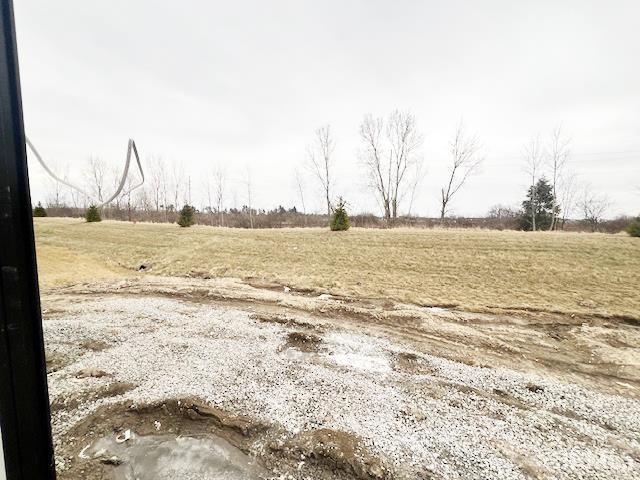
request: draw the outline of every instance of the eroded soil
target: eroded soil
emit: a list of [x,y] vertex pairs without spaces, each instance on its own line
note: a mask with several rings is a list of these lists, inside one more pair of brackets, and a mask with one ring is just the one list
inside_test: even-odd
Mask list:
[[78,454],[96,439],[130,429],[138,434],[217,435],[256,458],[275,478],[577,478],[637,478],[640,467],[640,327],[622,319],[594,317],[576,318],[537,312],[470,313],[423,306],[394,304],[385,300],[342,298],[226,279],[148,277],[124,282],[85,285],[49,292],[43,296],[50,390],[58,469],[62,479],[109,479],[114,467],[100,458],[81,459]]

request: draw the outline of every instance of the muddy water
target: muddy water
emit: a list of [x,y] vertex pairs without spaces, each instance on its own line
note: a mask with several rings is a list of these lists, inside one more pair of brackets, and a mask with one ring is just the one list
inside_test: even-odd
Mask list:
[[268,478],[269,474],[251,458],[226,441],[217,437],[195,438],[191,437],[155,436],[137,436],[133,433],[128,440],[118,443],[115,436],[100,439],[82,454],[86,457],[95,458],[117,465],[114,470],[114,479],[119,480],[257,480]]

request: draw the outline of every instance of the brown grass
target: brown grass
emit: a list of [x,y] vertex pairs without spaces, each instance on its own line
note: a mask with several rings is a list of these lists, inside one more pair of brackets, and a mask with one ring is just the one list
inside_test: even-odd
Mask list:
[[83,253],[86,249],[76,247],[70,248],[37,242],[38,266],[41,289],[45,288],[91,281],[122,278],[130,273],[126,270],[89,254]]
[[451,305],[472,310],[499,308],[529,309],[555,312],[625,316],[640,319],[640,241],[624,235],[468,230],[425,230],[413,229],[379,230],[358,229],[337,233],[322,229],[247,230],[197,226],[187,229],[168,224],[135,224],[120,222],[89,224],[73,219],[40,218],[35,221],[41,278],[46,286],[60,285],[72,281],[87,281],[100,276],[115,278],[134,274],[141,263],[151,263],[150,274],[185,276],[193,273],[244,278],[259,278],[298,288],[312,288],[337,294],[385,298],[427,305]]

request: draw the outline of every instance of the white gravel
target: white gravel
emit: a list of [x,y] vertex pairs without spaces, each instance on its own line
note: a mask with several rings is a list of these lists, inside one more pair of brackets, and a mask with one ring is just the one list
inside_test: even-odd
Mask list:
[[[407,351],[402,345],[363,334],[359,335],[334,330],[324,334],[319,353],[293,355],[282,348],[292,327],[252,320],[245,311],[164,298],[115,296],[107,298],[92,298],[70,305],[68,313],[44,323],[48,351],[81,355],[76,362],[49,375],[49,388],[52,399],[58,399],[117,380],[139,385],[124,396],[135,404],[186,396],[197,396],[225,410],[279,424],[291,431],[324,427],[349,431],[361,436],[373,452],[386,456],[400,478],[427,478],[429,472],[450,479],[519,479],[535,477],[554,479],[640,479],[640,401],[604,394],[510,370],[470,366],[427,355],[417,355],[431,374],[416,374],[394,368],[395,353]],[[59,436],[101,404],[123,400],[119,397],[86,404],[72,412],[60,411],[53,416],[54,435]],[[88,338],[107,342],[111,347],[99,352],[80,351],[78,344]],[[74,378],[79,369],[94,367],[114,375],[102,378]],[[537,385],[543,389],[533,392],[526,385]]]

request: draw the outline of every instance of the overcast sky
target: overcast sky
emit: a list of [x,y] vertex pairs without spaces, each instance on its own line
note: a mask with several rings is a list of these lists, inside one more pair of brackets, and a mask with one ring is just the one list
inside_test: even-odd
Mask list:
[[[205,174],[217,164],[225,165],[231,182],[226,206],[245,203],[246,194],[241,180],[248,166],[253,176],[255,206],[301,205],[294,186],[293,169],[305,164],[305,148],[317,127],[329,123],[336,136],[335,156],[339,178],[335,193],[344,195],[354,211],[376,211],[376,203],[365,187],[364,172],[358,161],[358,126],[364,114],[385,115],[396,108],[413,112],[426,139],[423,150],[427,173],[414,203],[414,212],[437,216],[439,188],[446,176],[449,142],[461,117],[483,145],[484,166],[453,202],[453,214],[482,215],[494,204],[519,205],[527,183],[521,155],[523,145],[538,133],[544,140],[559,123],[571,141],[571,169],[612,200],[610,215],[640,213],[640,1],[564,1],[344,1],[155,1],[19,0],[15,4],[26,133],[45,157],[61,170],[66,166],[79,179],[89,155],[96,155],[115,165],[123,162],[128,137],[134,138],[143,157],[160,154],[167,161],[181,162],[192,179],[195,200]],[[34,200],[45,200],[48,183],[41,167],[30,158],[31,181]],[[314,210],[322,210],[321,194],[308,176],[308,202]]]

